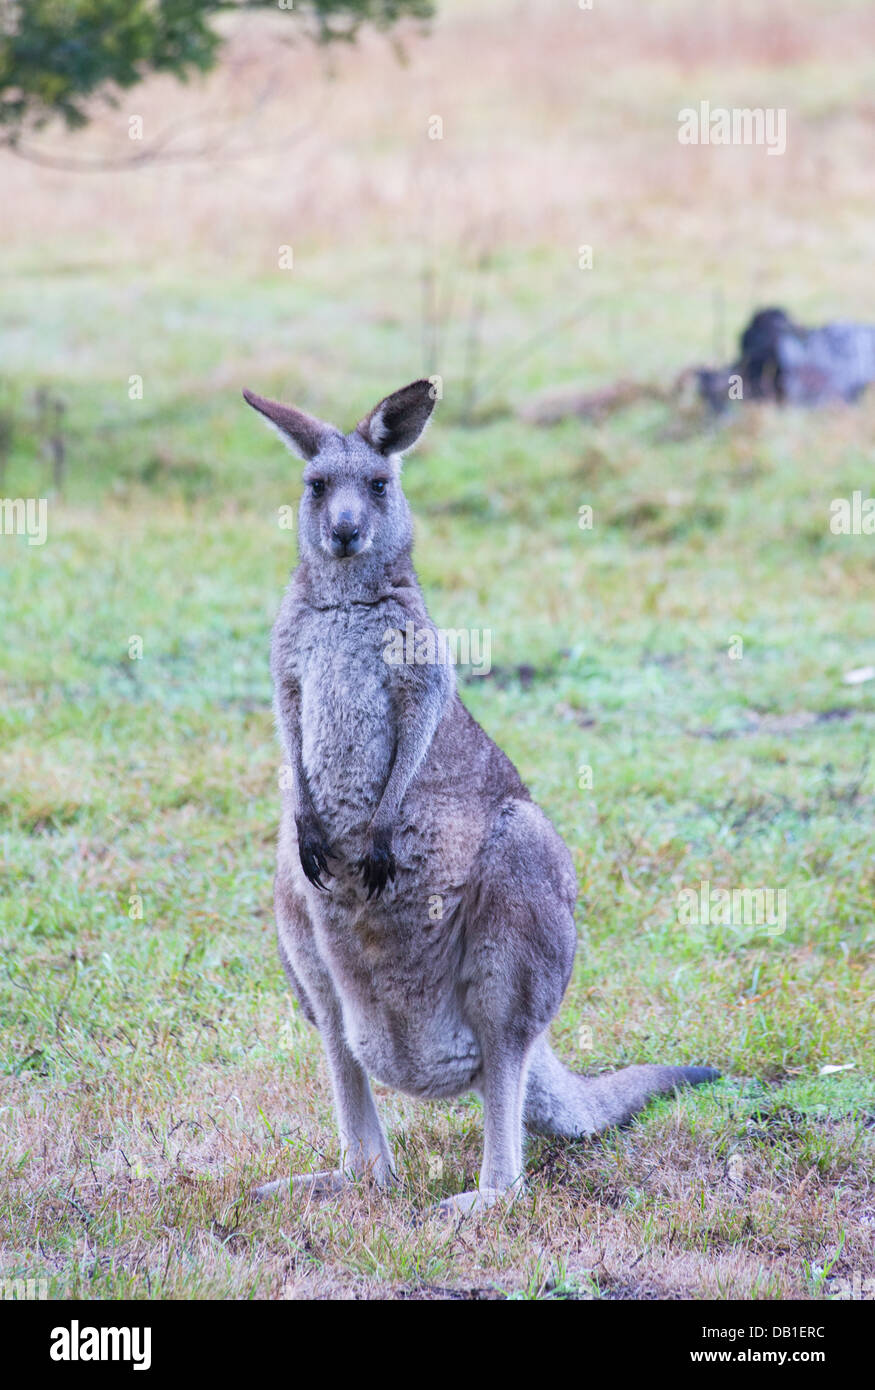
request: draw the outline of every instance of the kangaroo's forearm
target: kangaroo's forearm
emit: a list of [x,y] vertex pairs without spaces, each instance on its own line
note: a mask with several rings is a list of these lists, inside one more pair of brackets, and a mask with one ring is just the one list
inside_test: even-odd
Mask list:
[[298,725],[292,747],[290,749],[293,780],[294,813],[297,820],[301,820],[306,814],[313,812],[313,804],[303,762],[300,728]]
[[418,696],[401,702],[392,767],[372,822],[375,828],[388,829],[394,824],[404,797],[416,773],[424,760],[445,710],[451,687],[440,668],[431,668],[437,671],[437,677],[430,681],[424,700],[422,690]]
[[299,695],[296,687],[284,683],[278,690],[277,713],[281,735],[292,774],[294,812],[296,820],[300,820],[304,815],[312,810],[312,801],[303,761]]

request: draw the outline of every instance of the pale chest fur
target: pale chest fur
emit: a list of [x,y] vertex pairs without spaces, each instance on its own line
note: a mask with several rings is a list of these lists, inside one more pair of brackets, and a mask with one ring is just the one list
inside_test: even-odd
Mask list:
[[395,722],[391,670],[382,657],[386,618],[381,606],[303,612],[296,626],[289,670],[300,689],[300,714],[303,762],[314,804],[329,837],[341,847],[362,834],[377,805],[390,770],[395,744]]

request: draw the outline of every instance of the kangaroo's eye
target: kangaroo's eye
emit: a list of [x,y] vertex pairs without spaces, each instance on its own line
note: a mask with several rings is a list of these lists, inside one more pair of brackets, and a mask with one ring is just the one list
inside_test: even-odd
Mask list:
[[373,479],[370,485],[372,493],[377,496],[383,496],[385,493],[387,484],[387,480],[383,479]]
[[310,485],[312,493],[315,497],[320,497],[324,494],[326,486],[325,481],[321,479],[315,479],[311,481]]

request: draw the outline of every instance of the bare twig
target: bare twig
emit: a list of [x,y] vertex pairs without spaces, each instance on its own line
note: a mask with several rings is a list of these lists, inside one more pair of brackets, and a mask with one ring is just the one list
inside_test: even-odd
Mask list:
[[212,139],[208,139],[195,148],[168,148],[178,136],[214,122],[217,118],[215,111],[206,111],[192,117],[182,117],[169,123],[146,147],[135,153],[122,156],[98,156],[88,159],[73,159],[28,145],[10,137],[0,143],[0,149],[41,167],[80,173],[132,170],[152,164],[196,162],[210,159],[243,160],[259,156],[278,148],[287,149],[291,143],[297,143],[313,130],[314,121],[310,121],[278,140],[269,143],[261,142],[240,150],[229,148],[230,138],[251,124],[257,114],[276,92],[277,80],[272,78],[260,91],[246,115],[239,121],[224,125]]

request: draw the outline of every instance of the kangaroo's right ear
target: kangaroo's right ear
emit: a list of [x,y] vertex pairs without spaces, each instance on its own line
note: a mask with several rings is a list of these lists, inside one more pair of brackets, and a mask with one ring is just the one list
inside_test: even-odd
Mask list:
[[309,461],[318,453],[326,436],[337,431],[330,426],[292,407],[264,398],[245,388],[242,393],[246,402],[264,416],[269,426],[274,429],[289,449],[303,460]]
[[384,399],[357,424],[357,432],[378,452],[385,455],[404,452],[414,444],[422,433],[431,415],[436,399],[432,382],[427,379],[420,379],[409,384]]

